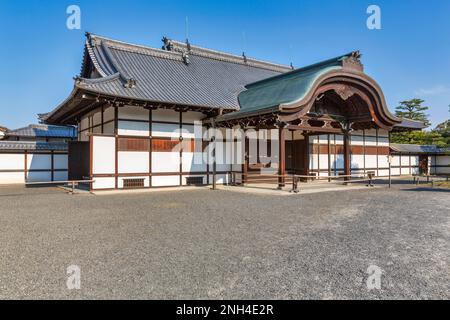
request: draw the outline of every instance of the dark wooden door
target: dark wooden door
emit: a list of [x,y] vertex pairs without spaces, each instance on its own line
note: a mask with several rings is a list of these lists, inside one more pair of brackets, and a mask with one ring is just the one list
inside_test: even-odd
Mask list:
[[71,141],[68,146],[68,176],[69,180],[82,180],[90,175],[90,146],[89,142]]

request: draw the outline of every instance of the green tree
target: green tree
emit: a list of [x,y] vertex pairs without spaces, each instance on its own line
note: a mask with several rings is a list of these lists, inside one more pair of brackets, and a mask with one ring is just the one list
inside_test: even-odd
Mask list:
[[428,128],[431,124],[428,118],[430,116],[425,112],[430,108],[422,105],[425,101],[424,100],[415,98],[410,100],[401,101],[399,106],[396,107],[396,116],[413,120],[421,121],[425,123]]

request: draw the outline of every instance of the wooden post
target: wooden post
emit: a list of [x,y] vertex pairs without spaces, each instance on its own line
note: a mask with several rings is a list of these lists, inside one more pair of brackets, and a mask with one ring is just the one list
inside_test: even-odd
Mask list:
[[[351,170],[350,165],[351,167],[350,156],[350,137],[349,128],[345,128],[343,134],[345,135],[343,136],[344,142],[344,175],[348,176],[349,175],[351,174]],[[345,180],[349,180],[346,176]]]
[[279,156],[278,173],[279,177],[278,178],[278,189],[281,190],[285,185],[285,180],[284,176],[286,172],[285,167],[286,156],[285,153],[285,136],[284,125],[280,124],[278,128],[279,134],[279,153],[278,158]]
[[216,190],[216,127],[214,117],[212,120],[213,138],[212,136],[213,150],[212,154],[213,158],[213,184],[212,189],[215,190]]
[[249,162],[248,164],[249,156],[248,158],[249,146],[249,140],[247,136],[247,130],[244,129],[244,163],[242,169],[242,173],[241,184],[244,185],[247,181],[248,168]]

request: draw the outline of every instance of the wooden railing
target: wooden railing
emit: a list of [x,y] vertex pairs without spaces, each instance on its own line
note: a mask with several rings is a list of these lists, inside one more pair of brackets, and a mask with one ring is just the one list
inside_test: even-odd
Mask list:
[[65,184],[69,185],[71,189],[70,193],[73,194],[74,194],[74,190],[77,185],[84,183],[88,183],[91,185],[96,181],[94,180],[67,180],[63,181],[52,181],[32,182],[28,182],[24,184],[28,186],[37,185],[60,185]]
[[[285,175],[271,174],[245,174],[241,172],[231,172],[231,185],[236,185],[240,184],[242,185],[250,183],[272,183],[277,184],[280,186],[284,186],[287,184],[293,184],[290,192],[297,193],[299,192],[299,182],[302,180],[318,181],[322,180],[330,182],[345,179],[341,182],[345,185],[352,183],[366,182],[367,187],[374,187],[373,183],[375,174],[371,172],[361,174],[332,176],[302,175],[297,175],[289,174]],[[237,175],[241,176],[240,182],[238,184]]]

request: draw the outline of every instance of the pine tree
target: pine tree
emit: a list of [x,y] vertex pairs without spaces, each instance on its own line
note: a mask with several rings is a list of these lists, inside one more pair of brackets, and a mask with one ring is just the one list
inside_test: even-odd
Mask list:
[[426,126],[430,126],[431,124],[428,118],[428,114],[425,113],[429,108],[426,106],[422,106],[425,100],[415,98],[410,100],[401,101],[399,106],[396,107],[396,116],[403,118],[420,121],[424,122]]

